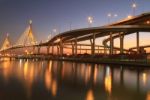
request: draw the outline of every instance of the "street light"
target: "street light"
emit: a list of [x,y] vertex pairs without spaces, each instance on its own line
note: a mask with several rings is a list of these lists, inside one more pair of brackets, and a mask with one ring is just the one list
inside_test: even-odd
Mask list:
[[53,35],[54,37],[57,32],[57,29],[53,29]]
[[137,4],[135,2],[132,4],[133,16],[135,16],[135,11],[137,7]]
[[106,16],[111,17],[112,16],[111,13],[107,13],[109,14]]
[[53,29],[53,33],[54,31],[56,34],[57,30],[58,29]]
[[29,24],[32,24],[32,20],[29,20]]
[[118,17],[118,15],[116,14],[114,14],[114,17]]
[[116,14],[108,13],[107,15],[108,19],[108,23],[110,23],[110,19],[113,18],[118,17],[118,15]]
[[88,20],[89,26],[90,27],[92,25],[93,21],[93,17],[91,16],[89,16],[87,20]]
[[149,20],[145,22],[148,24],[150,24],[150,21]]

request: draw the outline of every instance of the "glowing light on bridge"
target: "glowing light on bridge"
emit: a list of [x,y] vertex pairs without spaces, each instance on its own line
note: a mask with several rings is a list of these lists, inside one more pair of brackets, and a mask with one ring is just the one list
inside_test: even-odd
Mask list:
[[118,15],[116,14],[108,13],[107,15],[108,19],[108,23],[110,23],[110,19],[113,18],[118,17]]
[[150,23],[149,19],[147,22],[146,20],[146,24],[150,24]]
[[129,15],[128,14],[127,19],[129,19],[133,18],[133,16]]
[[88,20],[89,26],[91,26],[93,22],[93,17],[91,16],[89,16],[87,20]]
[[135,11],[137,7],[137,4],[134,2],[131,7],[132,7],[133,11],[133,16],[135,16]]
[[32,20],[29,20],[29,23],[32,24]]
[[53,29],[53,32],[56,33],[57,31],[57,29]]
[[134,2],[132,5],[132,8],[136,8],[137,6]]

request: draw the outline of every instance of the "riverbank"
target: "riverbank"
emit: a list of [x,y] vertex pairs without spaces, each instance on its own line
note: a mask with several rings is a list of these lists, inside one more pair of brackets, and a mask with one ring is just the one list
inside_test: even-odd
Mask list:
[[22,56],[10,57],[12,58],[6,57],[10,59],[9,60],[24,59],[34,59],[38,61],[39,60],[57,60],[64,61],[79,62],[88,63],[103,64],[109,64],[118,65],[133,66],[137,66],[150,67],[150,61],[146,59],[123,59],[119,58],[121,59],[112,58],[108,58],[92,57],[67,57],[51,56],[47,56],[40,55],[36,56]]
[[150,61],[146,59],[123,59],[119,58],[121,59],[112,58],[108,58],[92,57],[67,57],[51,56],[19,56],[21,57],[17,57],[17,59],[30,59],[45,60],[59,60],[64,61],[79,62],[89,63],[102,64],[111,64],[120,65],[135,66],[139,66],[150,67]]
[[62,58],[52,59],[55,60],[67,61],[78,62],[90,63],[101,64],[110,64],[119,65],[123,65],[127,66],[125,65],[130,66],[137,66],[150,67],[150,62],[147,60],[138,60],[134,61],[136,60],[132,60],[122,59],[123,60],[119,59],[105,59],[99,58],[101,59],[97,58],[68,58],[64,57]]

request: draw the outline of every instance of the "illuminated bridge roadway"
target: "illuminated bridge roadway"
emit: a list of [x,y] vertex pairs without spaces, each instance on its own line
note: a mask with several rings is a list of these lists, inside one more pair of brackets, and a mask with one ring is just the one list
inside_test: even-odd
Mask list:
[[[71,51],[70,55],[74,58],[73,59],[74,61],[76,56],[77,58],[81,52],[82,51],[88,51],[92,52],[88,55],[82,55],[82,57],[87,56],[89,57],[89,61],[95,57],[106,58],[117,58],[119,57],[119,63],[121,59],[123,61],[125,61],[126,60],[122,58],[132,59],[130,60],[141,59],[147,59],[141,62],[147,63],[148,61],[149,56],[144,49],[150,47],[150,45],[143,46],[143,44],[141,47],[139,42],[140,36],[139,34],[143,32],[150,32],[150,13],[143,13],[143,14],[130,18],[111,24],[99,27],[94,27],[79,29],[69,31],[57,34],[57,35],[52,37],[47,41],[43,43],[44,42],[37,43],[33,35],[32,29],[32,25],[31,21],[30,24],[23,34],[19,39],[19,43],[18,41],[14,46],[10,44],[8,39],[6,39],[1,49],[1,55],[11,55],[12,54],[16,56],[18,52],[17,50],[20,50],[25,51],[21,54],[29,54],[40,55],[41,53],[42,48],[46,48],[46,51],[48,57],[49,55],[48,54],[54,55],[55,51],[55,55],[61,57],[65,55],[64,51],[66,51],[63,49],[70,49]],[[125,49],[124,46],[124,37],[129,34],[133,34],[136,33],[136,46],[131,48]],[[108,37],[102,40],[102,45],[97,45],[94,41],[98,38],[100,39],[104,37]],[[120,40],[120,47],[115,47],[114,44],[114,39],[116,39],[119,38]],[[80,43],[84,41],[90,41],[90,44],[86,44]],[[83,48],[83,47],[87,47],[88,48]],[[57,49],[57,53],[56,55],[56,51]],[[28,51],[32,51],[32,53],[30,52]],[[15,52],[16,54],[13,53]]]

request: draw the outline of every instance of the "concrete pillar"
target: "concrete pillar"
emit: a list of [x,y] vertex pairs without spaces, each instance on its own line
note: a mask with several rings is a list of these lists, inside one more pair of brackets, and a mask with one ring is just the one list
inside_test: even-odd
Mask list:
[[137,53],[139,54],[140,53],[139,50],[140,50],[139,47],[139,32],[136,33],[136,37],[137,49]]
[[81,43],[80,45],[80,55],[81,53]]
[[72,55],[74,55],[74,44],[75,43],[71,42],[71,47],[72,45],[71,51],[72,49]]
[[51,52],[53,56],[54,54],[54,46],[53,44],[51,50],[52,48],[52,52]]
[[121,33],[119,33],[120,37],[120,54],[121,54],[125,53],[123,52],[124,46],[124,35],[121,35]]
[[47,54],[49,54],[49,52],[50,46],[47,46]]
[[33,51],[32,51],[34,55],[35,51],[35,46],[33,46]]
[[91,55],[95,55],[95,33],[93,33],[93,38],[94,39],[90,40],[91,44]]
[[63,53],[63,45],[62,38],[60,38],[60,54],[62,57]]
[[112,32],[110,32],[110,53],[108,54],[112,55],[113,53],[113,46],[114,42],[113,44]]
[[78,50],[77,45],[77,37],[75,40],[75,55],[77,55],[77,48]]
[[61,54],[60,53],[59,46],[57,46],[57,55]]
[[74,43],[72,43],[72,55],[74,55]]
[[37,47],[38,51],[37,49],[37,54],[40,54],[40,51],[41,47],[39,46]]

